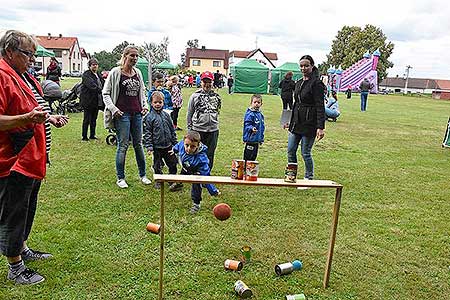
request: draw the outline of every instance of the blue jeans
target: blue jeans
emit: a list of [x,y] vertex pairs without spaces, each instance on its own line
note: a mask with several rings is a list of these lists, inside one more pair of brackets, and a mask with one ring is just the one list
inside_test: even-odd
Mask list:
[[367,103],[368,96],[369,92],[361,92],[361,111],[366,111]]
[[337,110],[333,110],[327,107],[325,107],[325,111],[326,117],[332,118],[336,118],[340,115]]
[[130,135],[132,140],[139,172],[139,176],[142,177],[146,175],[146,166],[144,153],[142,145],[142,113],[124,113],[123,116],[114,119],[114,124],[116,129],[117,139],[116,166],[116,170],[118,179],[125,179],[125,172],[124,170],[126,154],[130,141]]
[[315,137],[308,137],[291,133],[289,133],[288,142],[288,163],[297,163],[297,151],[300,141],[301,143],[301,152],[302,156],[305,166],[305,173],[304,177],[311,180],[314,178],[314,165],[312,155],[311,153],[313,145],[314,145]]

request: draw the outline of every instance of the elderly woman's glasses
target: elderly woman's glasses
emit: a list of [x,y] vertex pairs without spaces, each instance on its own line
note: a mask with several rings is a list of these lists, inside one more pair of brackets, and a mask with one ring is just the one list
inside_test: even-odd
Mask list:
[[30,58],[30,59],[35,57],[35,53],[30,51],[25,50],[18,48],[17,49],[18,51],[25,55],[29,58]]

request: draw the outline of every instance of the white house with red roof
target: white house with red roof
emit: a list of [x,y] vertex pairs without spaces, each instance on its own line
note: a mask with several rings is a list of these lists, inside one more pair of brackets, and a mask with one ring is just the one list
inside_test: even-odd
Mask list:
[[264,52],[259,48],[252,51],[248,51],[234,50],[229,53],[229,65],[235,65],[241,61],[245,59],[254,59],[260,63],[264,65],[270,69],[273,69],[277,67],[278,59],[277,53]]
[[[63,74],[76,72],[83,73],[87,68],[87,63],[89,56],[84,49],[79,46],[79,42],[77,37],[63,37],[61,33],[57,36],[52,36],[49,32],[47,36],[36,36],[38,43],[43,47],[54,52],[56,58],[60,64]],[[42,68],[42,62],[45,69],[50,64],[50,57],[36,58],[36,65]]]

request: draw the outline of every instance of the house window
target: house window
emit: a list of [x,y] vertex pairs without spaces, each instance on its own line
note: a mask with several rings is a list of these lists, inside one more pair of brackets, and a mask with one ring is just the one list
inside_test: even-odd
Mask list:
[[75,70],[75,63],[73,63],[72,70]]
[[55,55],[55,57],[62,57],[62,50],[58,50],[54,49],[53,51]]
[[221,61],[213,61],[213,67],[221,67]]
[[80,53],[77,53],[78,57],[79,60],[80,58]]
[[199,60],[193,60],[192,65],[195,66],[200,66],[201,65],[201,61]]
[[78,64],[78,70],[81,70],[81,66],[82,65]]

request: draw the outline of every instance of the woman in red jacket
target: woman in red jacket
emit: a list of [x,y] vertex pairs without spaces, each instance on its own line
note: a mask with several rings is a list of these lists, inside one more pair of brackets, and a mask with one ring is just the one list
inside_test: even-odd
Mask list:
[[[26,72],[33,60],[37,45],[35,39],[24,33],[9,29],[0,40],[0,102],[0,252],[7,257],[9,268],[7,278],[18,284],[34,284],[43,281],[44,277],[34,271],[27,268],[22,259],[30,258],[30,253],[45,258],[42,252],[34,251],[24,253],[24,246],[30,232],[36,208],[37,194],[40,184],[46,172],[46,137],[44,122],[50,117],[37,102],[35,94],[42,95],[42,91],[37,81]],[[67,122],[60,119],[55,122]]]

